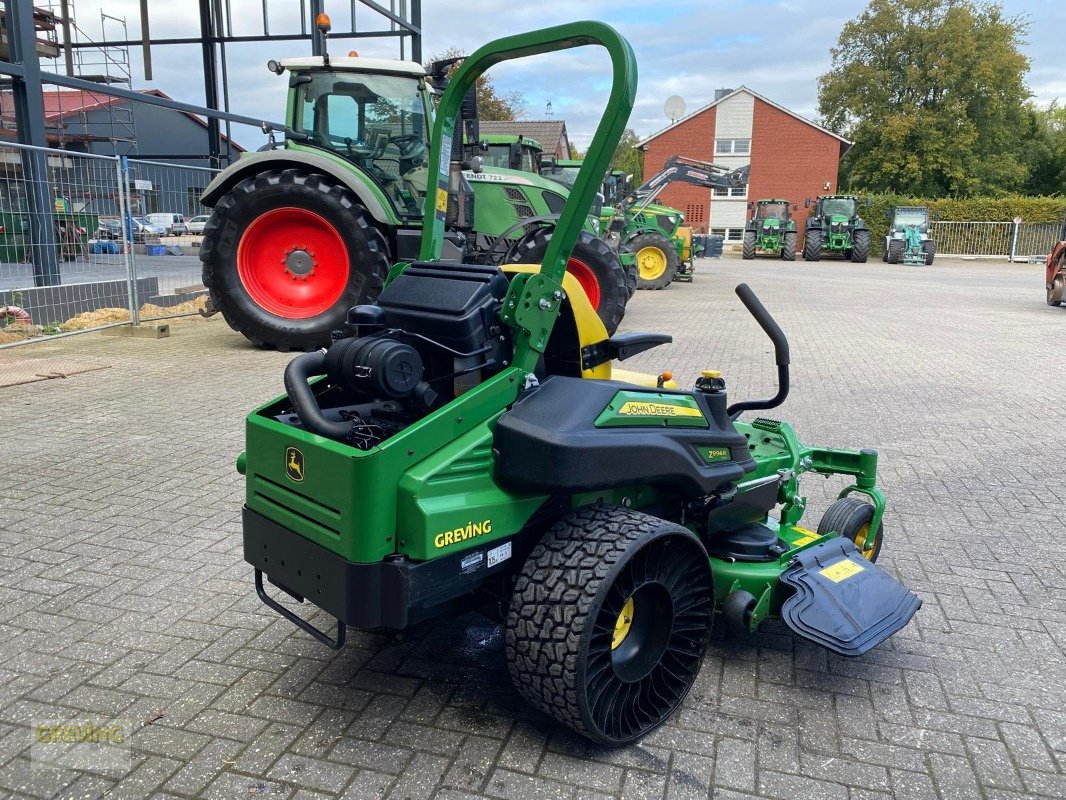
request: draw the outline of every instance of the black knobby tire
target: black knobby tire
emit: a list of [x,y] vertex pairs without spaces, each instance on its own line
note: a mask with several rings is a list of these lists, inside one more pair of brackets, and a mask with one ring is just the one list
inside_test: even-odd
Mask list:
[[[653,233],[647,233],[636,236],[625,244],[638,256],[638,289],[645,290],[660,290],[670,285],[680,268],[680,260],[676,248],[672,242],[661,234]],[[639,262],[640,252],[646,248],[654,248],[660,251],[665,261],[665,268],[661,274],[650,279],[646,279],[639,274]]]
[[[280,350],[311,350],[329,344],[331,331],[342,329],[351,306],[373,301],[379,293],[390,265],[389,245],[353,192],[328,177],[295,169],[265,171],[238,183],[218,201],[204,229],[200,257],[203,264],[203,283],[208,289],[213,307],[222,313],[227,323],[255,344]],[[348,257],[348,280],[338,299],[326,311],[302,318],[292,318],[273,313],[254,299],[245,286],[238,271],[238,249],[243,235],[253,222],[268,213],[286,208],[297,208],[317,214],[331,226],[344,244]]]
[[756,250],[756,233],[753,231],[745,231],[743,238],[742,251],[742,258],[746,260],[750,260],[754,259]]
[[935,243],[933,240],[927,240],[921,244],[925,255],[925,264],[930,267],[934,262],[936,250]]
[[[518,576],[505,626],[505,647],[511,677],[518,691],[533,705],[596,743],[618,746],[634,742],[664,722],[682,702],[697,674],[708,641],[714,607],[712,578],[705,549],[685,527],[636,511],[597,504],[574,511],[552,526],[533,550]],[[626,608],[630,621],[622,622]]]
[[889,243],[887,258],[888,263],[894,264],[898,264],[902,261],[905,248],[905,241],[901,239],[891,239]]
[[[582,230],[572,252],[567,270],[579,278],[575,269],[580,269],[575,262],[582,264],[587,268],[598,285],[599,297],[598,304],[593,304],[608,333],[613,335],[622,321],[629,296],[627,274],[616,253],[602,239]],[[553,227],[542,227],[510,251],[506,260],[510,263],[541,264],[554,231]]]
[[805,235],[803,252],[803,256],[806,261],[816,261],[820,260],[821,254],[821,232],[808,230]]
[[850,258],[853,263],[866,263],[868,259],[870,247],[870,232],[867,230],[859,230],[854,232],[853,237],[853,246],[850,253]]
[[[857,498],[849,496],[837,500],[828,508],[818,525],[817,534],[823,535],[833,531],[855,543],[861,552],[867,529],[874,515],[874,506]],[[879,524],[871,551],[862,553],[871,561],[875,562],[879,556],[883,545],[883,524]]]
[[794,231],[789,231],[784,234],[781,256],[783,260],[790,261],[795,261],[797,250],[797,233]]
[[627,293],[630,300],[637,291],[639,281],[639,271],[635,260],[626,267]]

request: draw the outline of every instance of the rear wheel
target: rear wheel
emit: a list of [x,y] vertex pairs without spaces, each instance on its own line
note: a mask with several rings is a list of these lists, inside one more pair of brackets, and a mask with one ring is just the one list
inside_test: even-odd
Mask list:
[[887,259],[890,264],[898,264],[902,262],[905,246],[904,240],[899,239],[892,239],[889,243]]
[[[624,316],[626,304],[629,297],[626,272],[617,255],[602,239],[582,230],[567,265],[567,271],[576,278],[610,335],[615,332]],[[554,231],[549,227],[539,229],[530,237],[512,250],[507,259],[510,263],[541,264]]]
[[676,249],[671,241],[662,235],[654,233],[645,233],[635,237],[626,244],[636,253],[638,272],[638,289],[663,289],[671,284],[681,264]]
[[927,240],[922,243],[922,248],[925,255],[925,265],[933,265],[936,251],[935,246],[935,242],[932,240]]
[[807,231],[804,241],[803,257],[807,261],[816,261],[820,260],[821,252],[821,237],[819,231]]
[[867,230],[854,231],[853,240],[853,246],[850,253],[850,258],[853,263],[867,263],[870,246],[870,232]]
[[350,307],[377,298],[389,266],[388,244],[351,191],[322,175],[288,169],[266,171],[238,183],[218,202],[205,227],[200,257],[203,262],[203,284],[209,289],[211,302],[230,326],[258,345],[284,350],[309,350],[329,344],[331,331],[342,328]]
[[782,251],[781,256],[783,260],[790,261],[794,261],[796,257],[797,247],[797,233],[794,231],[789,231],[784,234]]
[[575,511],[555,524],[533,550],[518,577],[505,626],[505,645],[510,674],[518,691],[534,706],[599,744],[618,746],[636,741],[667,720],[682,701],[697,675],[710,632],[714,602],[709,560],[703,546],[687,528],[642,513],[598,504]]
[[845,497],[835,501],[827,510],[818,525],[817,534],[822,535],[834,532],[852,541],[867,559],[873,562],[877,560],[883,546],[883,526],[879,524],[871,547],[863,548],[874,514],[873,505],[853,497]]
[[1062,305],[1066,300],[1066,278],[1060,274],[1055,277],[1047,289],[1047,302],[1049,306],[1057,307]]
[[742,248],[742,258],[746,260],[754,259],[756,248],[756,235],[754,231],[746,231],[744,234]]

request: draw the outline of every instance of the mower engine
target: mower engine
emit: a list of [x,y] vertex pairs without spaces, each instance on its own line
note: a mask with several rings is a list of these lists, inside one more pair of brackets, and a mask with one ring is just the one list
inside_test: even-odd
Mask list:
[[[293,409],[277,416],[278,420],[366,451],[483,381],[509,363],[512,351],[509,330],[499,323],[499,310],[509,282],[496,267],[413,264],[384,289],[375,305],[356,306],[350,311],[347,325],[349,336],[338,338],[329,348],[299,356],[286,367],[285,388]],[[325,375],[325,380],[310,386],[307,379]]]

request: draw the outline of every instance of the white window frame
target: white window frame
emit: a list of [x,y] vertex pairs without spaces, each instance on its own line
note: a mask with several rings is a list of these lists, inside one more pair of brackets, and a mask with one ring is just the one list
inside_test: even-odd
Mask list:
[[739,242],[743,241],[744,230],[743,226],[738,228],[730,228],[726,229],[725,241],[730,242]]
[[734,187],[724,188],[714,187],[712,190],[712,197],[718,199],[735,198],[747,198],[748,186],[746,183],[743,187]]
[[[741,138],[737,139],[715,139],[715,155],[750,155],[751,149],[751,138]],[[739,149],[738,144],[742,146]]]

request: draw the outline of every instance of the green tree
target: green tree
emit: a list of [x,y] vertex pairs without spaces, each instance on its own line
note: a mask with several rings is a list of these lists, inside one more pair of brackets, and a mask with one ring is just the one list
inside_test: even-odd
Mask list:
[[959,196],[1017,190],[1026,183],[1027,173],[1017,148],[1018,126],[1024,122],[1029,91],[1024,81],[1030,62],[1018,49],[1028,29],[1024,19],[1006,17],[998,4],[981,0],[871,0],[862,15],[846,24],[832,53],[831,69],[819,78],[820,111],[827,125],[855,142],[844,161],[844,180],[855,189],[924,197]]
[[615,151],[609,168],[621,170],[628,174],[634,175],[634,181],[638,186],[643,180],[644,151],[636,147],[641,138],[631,129],[627,128],[624,132]]
[[1066,109],[1055,101],[1046,108],[1038,108],[1033,105],[1027,107],[1023,125],[1019,132],[1018,158],[1026,165],[1028,177],[1021,191],[1030,195],[1060,195],[1066,192]]
[[[520,117],[525,107],[524,95],[519,91],[501,92],[496,88],[491,75],[486,74],[477,80],[478,119],[489,121],[514,121]],[[430,62],[459,57],[466,55],[463,51],[455,47],[451,47],[443,52],[432,57],[426,65],[428,69]],[[453,73],[457,64],[450,69]]]

